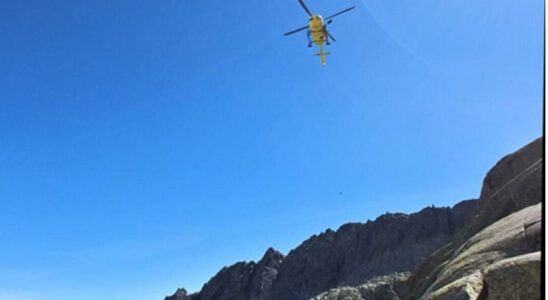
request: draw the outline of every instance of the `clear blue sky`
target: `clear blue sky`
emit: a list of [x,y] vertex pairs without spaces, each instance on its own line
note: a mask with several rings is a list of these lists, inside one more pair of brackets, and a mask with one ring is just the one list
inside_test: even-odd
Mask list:
[[307,17],[296,1],[192,1],[188,0],[98,1],[2,1],[0,16],[0,294],[0,300],[160,299],[182,286],[195,291],[221,267],[240,260],[259,259],[269,245],[286,253],[312,234],[352,221],[366,221],[388,211],[414,212],[427,205],[445,206],[479,195],[483,175],[498,159],[542,134],[542,0],[425,0],[421,1],[399,0],[308,0],[311,9],[327,15],[354,4],[358,9],[336,19],[330,29],[337,39],[326,67],[321,67],[313,49],[306,48],[305,34],[283,37],[282,33],[306,24]]

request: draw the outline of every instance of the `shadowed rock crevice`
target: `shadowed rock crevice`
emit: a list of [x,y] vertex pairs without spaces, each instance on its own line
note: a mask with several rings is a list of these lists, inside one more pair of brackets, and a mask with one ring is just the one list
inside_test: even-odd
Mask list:
[[479,295],[478,296],[477,300],[487,300],[489,295],[488,290],[488,286],[484,279],[483,283],[483,287]]

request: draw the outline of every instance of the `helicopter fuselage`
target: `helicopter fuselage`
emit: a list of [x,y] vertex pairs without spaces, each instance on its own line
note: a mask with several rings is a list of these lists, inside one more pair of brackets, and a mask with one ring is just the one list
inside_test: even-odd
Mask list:
[[318,46],[323,46],[323,45],[327,40],[327,33],[325,28],[325,24],[322,17],[319,15],[314,15],[310,17],[309,22],[309,32],[312,43],[313,42]]

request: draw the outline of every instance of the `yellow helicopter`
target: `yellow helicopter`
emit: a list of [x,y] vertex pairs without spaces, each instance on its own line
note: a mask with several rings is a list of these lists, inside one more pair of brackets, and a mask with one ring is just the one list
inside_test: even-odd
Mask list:
[[312,47],[313,42],[319,47],[319,52],[314,55],[321,57],[320,58],[322,66],[326,64],[326,55],[330,55],[330,52],[325,52],[324,48],[324,44],[330,45],[330,40],[336,43],[336,39],[327,31],[327,25],[331,23],[334,17],[347,12],[355,8],[355,6],[353,6],[334,14],[327,17],[324,20],[321,15],[313,14],[311,12],[302,0],[298,1],[309,16],[309,24],[305,26],[286,33],[283,35],[286,36],[305,30],[307,30],[308,43],[309,41],[308,47]]

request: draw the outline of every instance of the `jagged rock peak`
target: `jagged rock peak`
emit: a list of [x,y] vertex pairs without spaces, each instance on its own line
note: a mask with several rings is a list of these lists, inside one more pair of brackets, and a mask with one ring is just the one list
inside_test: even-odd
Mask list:
[[272,283],[277,277],[279,267],[282,263],[284,259],[284,255],[270,246],[258,262],[251,261],[249,262],[241,261],[229,266],[224,267],[212,278],[205,284],[200,292],[194,294],[188,295],[185,289],[178,289],[176,293],[172,296],[164,298],[167,300],[226,300],[239,299],[260,300],[264,299],[264,293],[269,290]]
[[187,289],[181,288],[180,288],[171,296],[169,296],[165,297],[165,300],[184,300],[191,299],[186,290]]
[[283,260],[284,256],[281,252],[278,251],[271,247],[269,247],[266,251],[262,258],[261,258],[260,262],[264,261],[277,260]]

